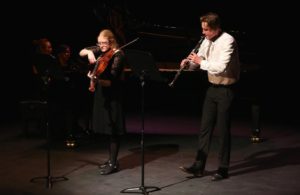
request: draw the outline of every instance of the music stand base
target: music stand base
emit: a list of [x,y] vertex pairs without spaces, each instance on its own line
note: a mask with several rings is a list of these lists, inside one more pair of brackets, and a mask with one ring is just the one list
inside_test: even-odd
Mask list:
[[67,181],[68,179],[68,178],[61,176],[63,177],[55,177],[49,176],[45,176],[43,177],[35,177],[30,180],[30,182],[35,183],[37,183],[37,180],[44,180],[42,179],[46,180],[46,186],[47,188],[51,188],[53,183],[56,182],[63,181]]
[[146,195],[148,195],[149,192],[152,192],[161,190],[160,188],[153,186],[141,186],[139,187],[134,187],[125,189],[120,192],[121,193],[138,193]]

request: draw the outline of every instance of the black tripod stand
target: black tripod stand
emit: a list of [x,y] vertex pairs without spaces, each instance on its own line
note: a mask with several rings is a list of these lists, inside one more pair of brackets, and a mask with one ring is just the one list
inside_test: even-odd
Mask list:
[[141,149],[141,185],[138,187],[127,188],[122,190],[121,193],[140,193],[146,195],[150,192],[152,192],[160,190],[160,188],[159,187],[151,186],[145,186],[144,181],[145,174],[144,173],[144,95],[145,77],[147,77],[147,79],[159,81],[163,79],[159,76],[159,72],[155,65],[154,60],[151,54],[149,53],[135,50],[131,50],[126,52],[126,55],[129,63],[134,73],[138,74],[141,87],[141,118],[142,122],[141,135],[140,145]]
[[30,182],[36,183],[39,180],[46,180],[46,186],[47,188],[51,188],[53,183],[56,182],[60,181],[64,181],[69,180],[65,177],[52,177],[51,174],[51,157],[50,153],[51,147],[51,139],[49,127],[49,102],[45,101],[41,101],[40,104],[44,107],[43,111],[48,114],[46,114],[46,138],[47,144],[46,142],[47,164],[47,176],[39,177],[35,177],[30,180]]

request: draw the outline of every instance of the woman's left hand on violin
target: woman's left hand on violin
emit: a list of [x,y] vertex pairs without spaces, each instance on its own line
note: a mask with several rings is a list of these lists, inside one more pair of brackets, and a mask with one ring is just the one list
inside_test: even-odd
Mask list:
[[87,77],[91,78],[89,79],[95,79],[93,80],[97,79],[95,75],[90,71],[87,73]]

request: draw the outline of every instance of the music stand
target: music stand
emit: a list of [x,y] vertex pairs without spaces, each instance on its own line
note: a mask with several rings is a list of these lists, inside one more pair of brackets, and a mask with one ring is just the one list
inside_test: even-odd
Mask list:
[[146,80],[159,81],[163,81],[163,80],[159,72],[151,53],[143,51],[137,50],[126,50],[125,53],[129,64],[133,72],[139,79],[141,87],[141,124],[141,139],[140,143],[141,151],[141,185],[138,187],[127,188],[122,190],[121,193],[140,193],[146,195],[150,192],[152,192],[160,190],[160,188],[159,187],[151,186],[145,186],[144,183],[144,88],[145,82]]
[[[36,180],[46,180],[46,187],[51,189],[53,182],[64,181],[68,180],[68,178],[62,176],[60,177],[52,177],[51,174],[51,164],[50,157],[51,143],[51,139],[49,127],[49,101],[41,101],[40,103],[43,107],[44,108],[43,111],[46,116],[46,139],[47,143],[46,144],[47,149],[46,153],[47,157],[47,176],[37,177],[32,178],[30,181],[30,182],[35,183],[38,181]],[[45,83],[46,91],[46,93],[48,93],[48,83]],[[47,96],[49,94],[45,95]]]

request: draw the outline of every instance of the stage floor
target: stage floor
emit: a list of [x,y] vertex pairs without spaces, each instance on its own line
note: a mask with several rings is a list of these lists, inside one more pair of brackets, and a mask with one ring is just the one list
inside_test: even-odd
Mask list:
[[144,164],[145,171],[143,176],[141,169],[140,131],[141,125],[139,115],[128,115],[127,120],[128,134],[123,137],[119,154],[120,172],[105,176],[100,175],[97,165],[107,159],[106,140],[104,136],[93,136],[82,138],[78,147],[73,149],[67,148],[62,140],[56,140],[52,143],[50,167],[52,177],[65,177],[69,180],[54,182],[51,189],[46,188],[46,180],[37,180],[37,184],[29,181],[33,178],[47,176],[46,140],[42,137],[36,136],[25,137],[21,135],[22,131],[20,123],[16,122],[1,125],[0,148],[1,155],[0,180],[0,194],[23,195],[57,194],[72,195],[92,195],[96,194],[103,195],[119,195],[121,190],[142,186],[142,178],[144,178],[144,186],[150,186],[159,187],[159,191],[148,193],[155,195],[170,195],[221,194],[239,195],[254,194],[272,195],[287,194],[300,194],[299,182],[300,178],[300,135],[298,127],[279,123],[275,121],[262,123],[262,134],[263,142],[254,144],[250,142],[251,129],[248,120],[233,119],[231,165],[229,171],[230,177],[222,181],[212,182],[210,178],[217,168],[218,144],[218,132],[215,133],[208,158],[205,177],[199,178],[191,178],[186,174],[180,171],[178,167],[184,165],[189,165],[194,161],[197,143],[197,132],[199,124],[199,119],[197,115],[191,116],[178,116],[145,115],[145,157]]

